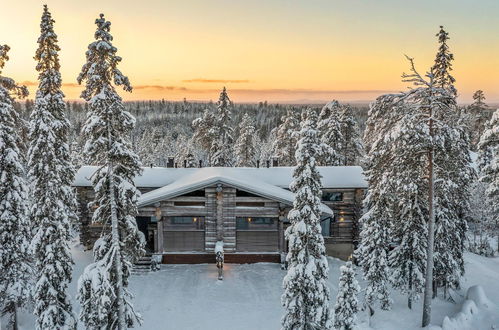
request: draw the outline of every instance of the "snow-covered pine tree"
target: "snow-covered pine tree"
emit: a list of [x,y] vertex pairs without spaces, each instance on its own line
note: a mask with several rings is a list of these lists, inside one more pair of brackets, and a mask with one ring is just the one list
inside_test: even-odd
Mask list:
[[336,303],[334,307],[334,329],[343,330],[353,330],[356,324],[356,315],[359,310],[358,296],[360,289],[360,287],[355,277],[355,271],[351,261],[347,261],[346,264],[340,267],[340,275]]
[[[456,109],[455,88],[450,84],[444,86],[440,80],[436,80],[432,70],[422,77],[415,68],[413,59],[409,58],[412,73],[403,75],[404,81],[412,83],[414,87],[406,95],[406,103],[410,110],[419,117],[422,122],[426,121],[428,129],[424,131],[429,140],[427,155],[424,161],[428,168],[428,233],[427,256],[423,310],[423,326],[427,326],[431,318],[431,304],[432,294],[437,291],[431,287],[437,283],[448,286],[451,281],[454,286],[459,279],[463,245],[465,227],[462,218],[467,212],[463,212],[462,197],[458,201],[459,189],[469,189],[462,183],[470,181],[469,148],[467,141],[451,123],[456,121],[460,125],[458,118],[459,114]],[[450,144],[457,145],[464,150],[450,153],[448,149]],[[459,170],[465,178],[458,182]],[[464,196],[468,198],[465,191]]]
[[[345,160],[343,152],[345,147],[345,140],[343,134],[343,126],[340,118],[343,110],[338,101],[334,100],[325,105],[320,112],[318,120],[318,126],[321,142],[328,146],[329,146],[328,152],[323,152],[317,159],[319,165],[326,166],[337,166],[345,164]],[[345,121],[345,127],[347,124]]]
[[446,41],[450,39],[448,32],[445,31],[443,26],[440,26],[440,31],[435,35],[438,37],[439,47],[432,70],[434,77],[434,82],[435,86],[442,88],[448,88],[456,97],[457,91],[454,86],[455,78],[451,75],[450,71],[452,71],[452,62],[454,59],[454,55],[450,51]]
[[297,165],[293,173],[294,182],[289,187],[295,194],[293,209],[289,212],[288,217],[291,223],[285,233],[289,246],[289,251],[286,259],[288,263],[288,271],[283,281],[284,292],[281,299],[285,312],[282,321],[283,329],[329,329],[332,325],[331,314],[329,308],[329,290],[327,282],[329,268],[325,252],[324,240],[321,231],[320,221],[321,187],[321,177],[316,166],[316,158],[320,151],[320,142],[317,129],[317,115],[314,110],[308,108],[305,120],[301,123],[300,138],[297,145],[296,156]]
[[89,161],[100,166],[92,177],[95,194],[95,200],[88,206],[94,209],[92,222],[104,224],[104,231],[94,247],[94,258],[95,262],[86,267],[78,283],[78,299],[82,307],[80,314],[80,318],[88,329],[115,329],[122,330],[140,321],[140,316],[134,312],[131,302],[131,295],[127,288],[131,265],[143,254],[144,239],[142,234],[138,231],[135,219],[137,212],[137,200],[140,194],[134,184],[134,177],[141,173],[140,163],[136,154],[132,152],[130,143],[127,138],[135,123],[134,117],[125,110],[122,100],[113,85],[122,86],[124,90],[130,92],[132,88],[127,78],[117,67],[122,58],[116,55],[117,50],[112,44],[113,38],[110,33],[110,24],[102,13],[96,22],[95,41],[90,44],[86,53],[86,61],[78,78],[79,83],[87,82],[81,96],[88,103],[89,111],[82,133],[87,139],[84,152]]
[[29,247],[32,235],[28,212],[25,172],[23,164],[24,160],[22,154],[23,145],[20,134],[21,119],[13,106],[14,97],[23,98],[28,95],[26,87],[17,85],[14,80],[1,75],[2,70],[8,58],[7,54],[10,49],[8,45],[0,45],[0,246],[0,316],[4,316],[9,322],[8,326],[16,328],[16,311],[18,307],[26,306],[30,298],[31,292],[31,278],[32,274],[31,261],[31,255]]
[[75,196],[71,186],[75,173],[71,161],[68,143],[69,123],[65,115],[66,106],[61,88],[61,79],[58,54],[59,48],[57,38],[53,28],[54,21],[45,4],[40,24],[41,32],[35,57],[38,62],[36,68],[39,73],[39,83],[34,106],[30,119],[28,162],[32,204],[30,214],[35,233],[31,245],[35,264],[34,313],[36,317],[36,329],[76,329],[76,322],[66,290],[71,278],[73,262],[69,246],[72,235],[72,227],[76,222],[77,217],[76,212],[77,206]]
[[423,292],[426,261],[428,231],[427,227],[428,209],[428,201],[424,197],[427,193],[428,182],[425,178],[426,174],[425,157],[430,141],[426,133],[427,125],[419,113],[412,111],[405,111],[405,115],[395,127],[391,146],[393,157],[392,163],[387,174],[395,184],[393,189],[396,200],[393,206],[394,217],[392,221],[392,240],[398,243],[389,255],[389,263],[392,270],[390,278],[392,285],[408,296],[408,307],[412,309],[412,303]]
[[256,163],[256,130],[253,121],[248,114],[245,114],[239,126],[239,134],[235,144],[236,166],[243,167],[254,167]]
[[272,147],[273,151],[273,156],[279,158],[279,163],[283,166],[294,166],[296,163],[295,155],[298,136],[299,126],[299,122],[294,112],[288,109],[286,115],[282,116],[281,120],[282,122],[277,129],[275,139]]
[[357,122],[353,114],[352,107],[348,105],[344,105],[340,114],[339,119],[341,128],[341,132],[343,143],[340,153],[342,157],[343,161],[341,165],[348,166],[359,165],[360,160],[363,155],[363,144],[361,139]]
[[205,109],[202,116],[193,120],[192,125],[194,132],[192,139],[201,149],[203,149],[208,156],[208,163],[212,164],[211,163],[212,156],[211,152],[211,148],[215,139],[215,132],[214,128],[216,124],[216,119],[214,113],[209,110],[210,109]]
[[480,153],[480,181],[487,184],[486,192],[488,204],[491,212],[494,216],[497,238],[497,249],[499,253],[499,109],[494,112],[494,113],[483,134],[478,145]]
[[220,95],[217,107],[215,125],[212,129],[215,137],[210,148],[211,160],[211,165],[223,167],[233,166],[234,161],[233,148],[234,139],[233,138],[233,130],[230,125],[231,117],[231,102],[229,98],[225,86]]
[[477,151],[477,146],[479,142],[480,138],[484,131],[486,127],[487,122],[490,120],[490,116],[488,114],[490,107],[483,101],[486,99],[483,91],[478,89],[473,95],[473,103],[469,106],[466,109],[470,121],[469,126],[470,124],[471,140],[472,146],[474,151]]
[[391,228],[394,215],[395,196],[393,192],[394,183],[391,179],[393,178],[387,168],[387,164],[391,164],[393,156],[390,146],[394,141],[390,139],[394,126],[402,119],[404,110],[403,101],[403,94],[381,95],[370,106],[365,135],[367,157],[365,174],[369,187],[364,203],[365,213],[359,221],[361,225],[360,238],[360,243],[355,253],[356,258],[363,271],[363,276],[366,282],[365,301],[365,307],[369,308],[369,315],[373,315],[377,302],[383,310],[389,310],[391,303],[389,292],[389,267],[388,260]]

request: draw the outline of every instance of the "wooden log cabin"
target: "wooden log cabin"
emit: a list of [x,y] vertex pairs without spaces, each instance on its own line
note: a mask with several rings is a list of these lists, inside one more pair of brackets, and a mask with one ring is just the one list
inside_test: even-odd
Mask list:
[[[288,188],[292,180],[293,167],[246,168],[160,168],[144,168],[143,174],[135,179],[135,184],[142,193],[139,201],[138,228],[145,236],[149,253],[159,256],[163,263],[214,263],[214,249],[217,241],[223,241],[226,263],[283,262],[287,251],[284,231],[290,225],[287,216],[292,207],[294,195]],[[351,254],[357,242],[358,233],[357,226],[361,211],[361,205],[367,185],[359,166],[343,167],[318,167],[322,177],[323,190],[321,209],[321,223],[328,255],[345,259]],[[80,240],[87,248],[91,248],[102,231],[102,226],[91,223],[92,210],[87,206],[94,196],[90,178],[98,167],[84,166],[78,172],[74,183],[79,201],[81,223]]]

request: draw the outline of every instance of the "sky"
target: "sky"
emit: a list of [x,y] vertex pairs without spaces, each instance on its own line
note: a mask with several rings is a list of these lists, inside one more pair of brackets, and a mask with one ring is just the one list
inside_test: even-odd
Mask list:
[[37,45],[42,5],[46,2],[56,22],[55,30],[59,37],[61,69],[67,100],[78,100],[81,89],[76,83],[76,78],[85,60],[85,52],[95,33],[95,20],[101,12],[111,21],[114,44],[123,60],[119,67],[135,87],[132,93],[120,93],[125,100],[164,99],[174,100],[217,100],[220,91],[225,85],[233,101],[240,102],[319,103],[334,99],[346,102],[370,101],[382,94],[407,89],[408,84],[401,82],[401,74],[409,69],[404,54],[414,58],[418,69],[423,73],[432,65],[438,45],[435,35],[442,24],[450,35],[449,45],[455,57],[453,73],[461,104],[470,102],[473,91],[483,89],[489,103],[499,103],[499,0],[493,0],[240,0],[87,0],[83,1],[67,0],[6,0],[0,13],[0,43],[11,46],[10,59],[2,73],[27,85],[31,92],[35,92],[37,75],[33,58]]

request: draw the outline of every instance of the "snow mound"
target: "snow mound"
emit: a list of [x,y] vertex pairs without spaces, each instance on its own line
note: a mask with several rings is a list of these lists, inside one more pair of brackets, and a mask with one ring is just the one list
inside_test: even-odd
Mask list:
[[480,308],[488,309],[491,306],[493,306],[493,303],[489,300],[484,291],[482,286],[478,285],[477,285],[470,287],[467,292],[466,299],[474,301],[476,305]]
[[490,325],[488,316],[491,312],[493,315],[497,315],[498,311],[496,306],[488,299],[481,285],[476,285],[469,288],[467,292],[466,299],[461,307],[461,311],[451,317],[446,316],[443,321],[442,326],[442,330],[454,330],[477,329],[485,329]]

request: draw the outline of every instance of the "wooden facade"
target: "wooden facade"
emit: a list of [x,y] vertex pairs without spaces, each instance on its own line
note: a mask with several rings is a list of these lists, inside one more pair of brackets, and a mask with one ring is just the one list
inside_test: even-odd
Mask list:
[[[145,235],[149,252],[163,255],[162,259],[163,263],[214,263],[214,250],[216,242],[222,240],[224,244],[225,261],[239,263],[262,262],[278,262],[282,261],[287,249],[283,233],[288,225],[287,215],[292,206],[269,198],[259,196],[223,183],[218,183],[185,194],[156,202],[139,208],[137,220],[139,228]],[[345,259],[351,254],[358,238],[358,219],[360,215],[364,189],[360,188],[344,188],[340,189],[324,188],[324,202],[334,211],[334,218],[325,219],[323,229],[327,251],[331,255]],[[77,187],[81,221],[81,242],[89,249],[103,230],[102,226],[91,223],[92,210],[86,205],[94,198],[92,187]],[[157,189],[153,187],[138,187],[144,193]]]

